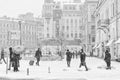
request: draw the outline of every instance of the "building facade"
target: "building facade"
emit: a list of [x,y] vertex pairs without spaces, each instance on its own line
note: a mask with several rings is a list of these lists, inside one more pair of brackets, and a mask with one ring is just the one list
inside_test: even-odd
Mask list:
[[119,54],[120,49],[120,45],[115,43],[120,38],[119,33],[119,29],[120,31],[119,27],[120,23],[119,25],[120,22],[119,21],[120,5],[119,7],[120,1],[118,0],[99,0],[97,7],[95,11],[95,14],[94,14],[96,18],[96,27],[97,25],[96,32],[96,44],[98,44],[98,46],[96,48],[96,54],[94,54],[100,57],[104,57],[104,50],[105,52],[106,48],[109,48],[112,58],[113,59],[120,57],[120,52]]
[[[25,17],[25,16],[24,14],[24,18],[22,14],[22,18],[21,16],[19,19],[10,18],[6,17],[1,17],[0,20],[0,29],[1,27],[0,31],[1,29],[0,34],[0,40],[1,44],[0,47],[3,47],[4,48],[12,46],[13,47],[19,45],[21,45],[25,47],[26,48],[37,48],[38,46],[39,41],[37,40],[41,40],[40,39],[43,35],[43,27],[42,20],[36,19],[34,17],[34,21],[33,19],[30,20]],[[29,16],[28,18],[30,18]]]
[[43,19],[42,18],[38,18],[34,17],[35,16],[31,13],[28,13],[20,15],[19,16],[20,23],[21,27],[20,25],[21,29],[21,41],[22,43],[21,44],[25,46],[27,48],[36,48],[40,46],[39,43],[40,45],[40,41],[43,37],[43,32],[44,28],[43,23]]
[[85,14],[85,24],[86,28],[85,26],[86,30],[86,52],[90,53],[91,51],[92,53],[92,47],[93,47],[95,43],[95,38],[96,34],[95,31],[96,33],[95,29],[96,25],[95,27],[95,17],[93,15],[94,11],[96,8],[98,0],[85,0],[84,4],[85,8],[84,6],[85,9],[84,14],[85,12],[84,16]]
[[54,0],[52,0],[49,2],[48,3],[49,0],[48,1],[46,0],[45,1],[43,5],[42,14],[42,16],[44,20],[44,39],[50,39],[55,37],[55,31],[53,19],[53,11],[55,3],[52,1]]
[[[85,28],[83,24],[83,18],[84,20],[83,13],[83,4],[78,0],[77,0],[73,2],[62,2],[64,3],[58,2],[44,3],[43,8],[43,12],[42,12],[44,20],[44,39],[58,39],[60,42],[62,46],[62,44],[69,45],[74,45],[79,46],[77,45],[81,46],[84,41]],[[49,18],[49,23],[47,23],[47,21]],[[75,3],[78,1],[79,1],[79,3]]]
[[11,33],[12,35],[13,31],[19,32],[19,26],[18,22],[14,19],[13,19],[6,17],[1,17],[0,20],[0,45],[1,43],[0,48],[7,48],[9,46],[13,46],[21,44],[20,43],[19,37],[18,39],[13,39]]

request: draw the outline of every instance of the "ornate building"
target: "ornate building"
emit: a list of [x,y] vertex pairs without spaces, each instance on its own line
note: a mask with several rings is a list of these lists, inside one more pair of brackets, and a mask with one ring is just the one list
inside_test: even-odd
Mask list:
[[86,50],[88,53],[92,52],[92,49],[95,44],[95,38],[96,34],[95,31],[96,33],[95,29],[96,25],[95,27],[95,16],[94,18],[93,14],[97,6],[98,0],[85,0],[84,5],[85,12],[84,10],[84,12],[85,16],[84,14],[85,18],[84,16],[85,20],[84,22],[86,27],[85,26],[86,30],[85,28],[86,32]]
[[105,52],[106,48],[109,48],[111,55],[112,59],[114,59],[120,57],[119,50],[120,52],[120,44],[119,46],[120,40],[119,42],[120,34],[119,36],[120,32],[120,28],[119,27],[120,23],[119,14],[120,10],[119,10],[120,8],[119,3],[120,5],[120,1],[118,0],[99,0],[97,7],[94,14],[96,21],[95,19],[96,23],[96,46],[98,43],[98,46],[94,49],[96,50],[96,54],[94,54],[100,57],[104,57],[104,50]]
[[44,20],[44,39],[56,39],[60,40],[60,43],[63,43],[63,41],[65,45],[68,45],[81,46],[81,43],[84,43],[84,40],[85,28],[83,24],[84,19],[83,14],[85,14],[81,11],[83,11],[83,4],[74,2],[61,3],[59,2],[53,2],[47,3],[45,2],[43,6],[43,10],[42,13]]
[[32,15],[31,17],[31,12],[30,14],[28,13],[24,15],[20,15],[19,19],[10,18],[6,17],[1,17],[0,20],[0,44],[1,44],[0,47],[4,47],[5,48],[11,46],[22,45],[26,47],[24,48],[37,48],[39,43],[39,41],[38,41],[43,35],[43,26],[42,19],[36,18],[35,19]]

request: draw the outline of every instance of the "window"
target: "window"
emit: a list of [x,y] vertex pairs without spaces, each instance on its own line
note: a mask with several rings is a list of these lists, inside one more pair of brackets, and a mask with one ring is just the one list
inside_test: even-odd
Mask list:
[[47,37],[48,39],[50,37],[48,32]]
[[64,33],[62,33],[62,37],[64,37]]
[[66,27],[62,26],[62,30],[66,29],[64,28]]
[[73,10],[75,10],[75,6],[73,6]]
[[69,19],[68,20],[67,18],[66,23],[69,24]]
[[92,42],[95,42],[95,37],[92,37]]
[[79,38],[83,37],[82,36],[80,32],[79,34]]
[[67,38],[69,38],[69,34],[67,34]]
[[95,28],[94,24],[92,27],[91,25],[91,30],[94,30]]
[[75,38],[77,38],[77,33],[75,33]]
[[71,37],[73,38],[73,33],[71,33]]
[[69,30],[69,26],[67,26],[67,30]]
[[72,6],[70,6],[69,9],[72,10]]

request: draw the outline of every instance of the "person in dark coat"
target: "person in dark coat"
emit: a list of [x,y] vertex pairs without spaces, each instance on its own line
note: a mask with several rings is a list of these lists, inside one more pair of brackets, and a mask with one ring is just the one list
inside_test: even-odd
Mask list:
[[11,68],[11,67],[13,60],[13,52],[12,47],[9,48],[10,55],[9,59],[10,57],[9,64],[9,69],[8,70],[12,69]]
[[4,53],[5,53],[3,48],[1,51],[1,56],[0,61],[3,60],[6,65],[6,63],[5,59],[4,56],[5,58]]
[[66,53],[67,66],[70,67],[71,57],[72,59],[72,54],[68,49]]
[[79,68],[81,68],[81,66],[85,66],[86,70],[87,72],[88,70],[88,69],[86,65],[85,58],[86,60],[86,55],[84,51],[82,50],[84,49],[81,49],[80,56],[80,60],[81,62]]
[[39,47],[35,54],[35,58],[37,59],[36,65],[40,66],[39,65],[40,57],[42,57],[42,53],[40,49]]
[[111,69],[111,55],[107,49],[105,53],[105,58],[104,59],[107,65],[107,68],[105,69]]
[[19,62],[20,58],[20,54],[17,54],[15,51],[13,54],[13,60],[12,65],[14,68],[14,72],[20,71],[18,69],[19,65],[20,67]]

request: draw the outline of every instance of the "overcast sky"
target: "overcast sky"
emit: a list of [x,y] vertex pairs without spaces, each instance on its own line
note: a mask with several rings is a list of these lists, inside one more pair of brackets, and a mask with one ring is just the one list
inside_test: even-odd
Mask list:
[[[44,0],[0,0],[0,17],[5,15],[11,17],[16,17],[20,14],[24,14],[28,12],[30,12],[34,13],[34,14],[36,17],[40,15],[41,15],[41,11],[43,3]],[[58,1],[71,1],[69,0],[55,0]]]

